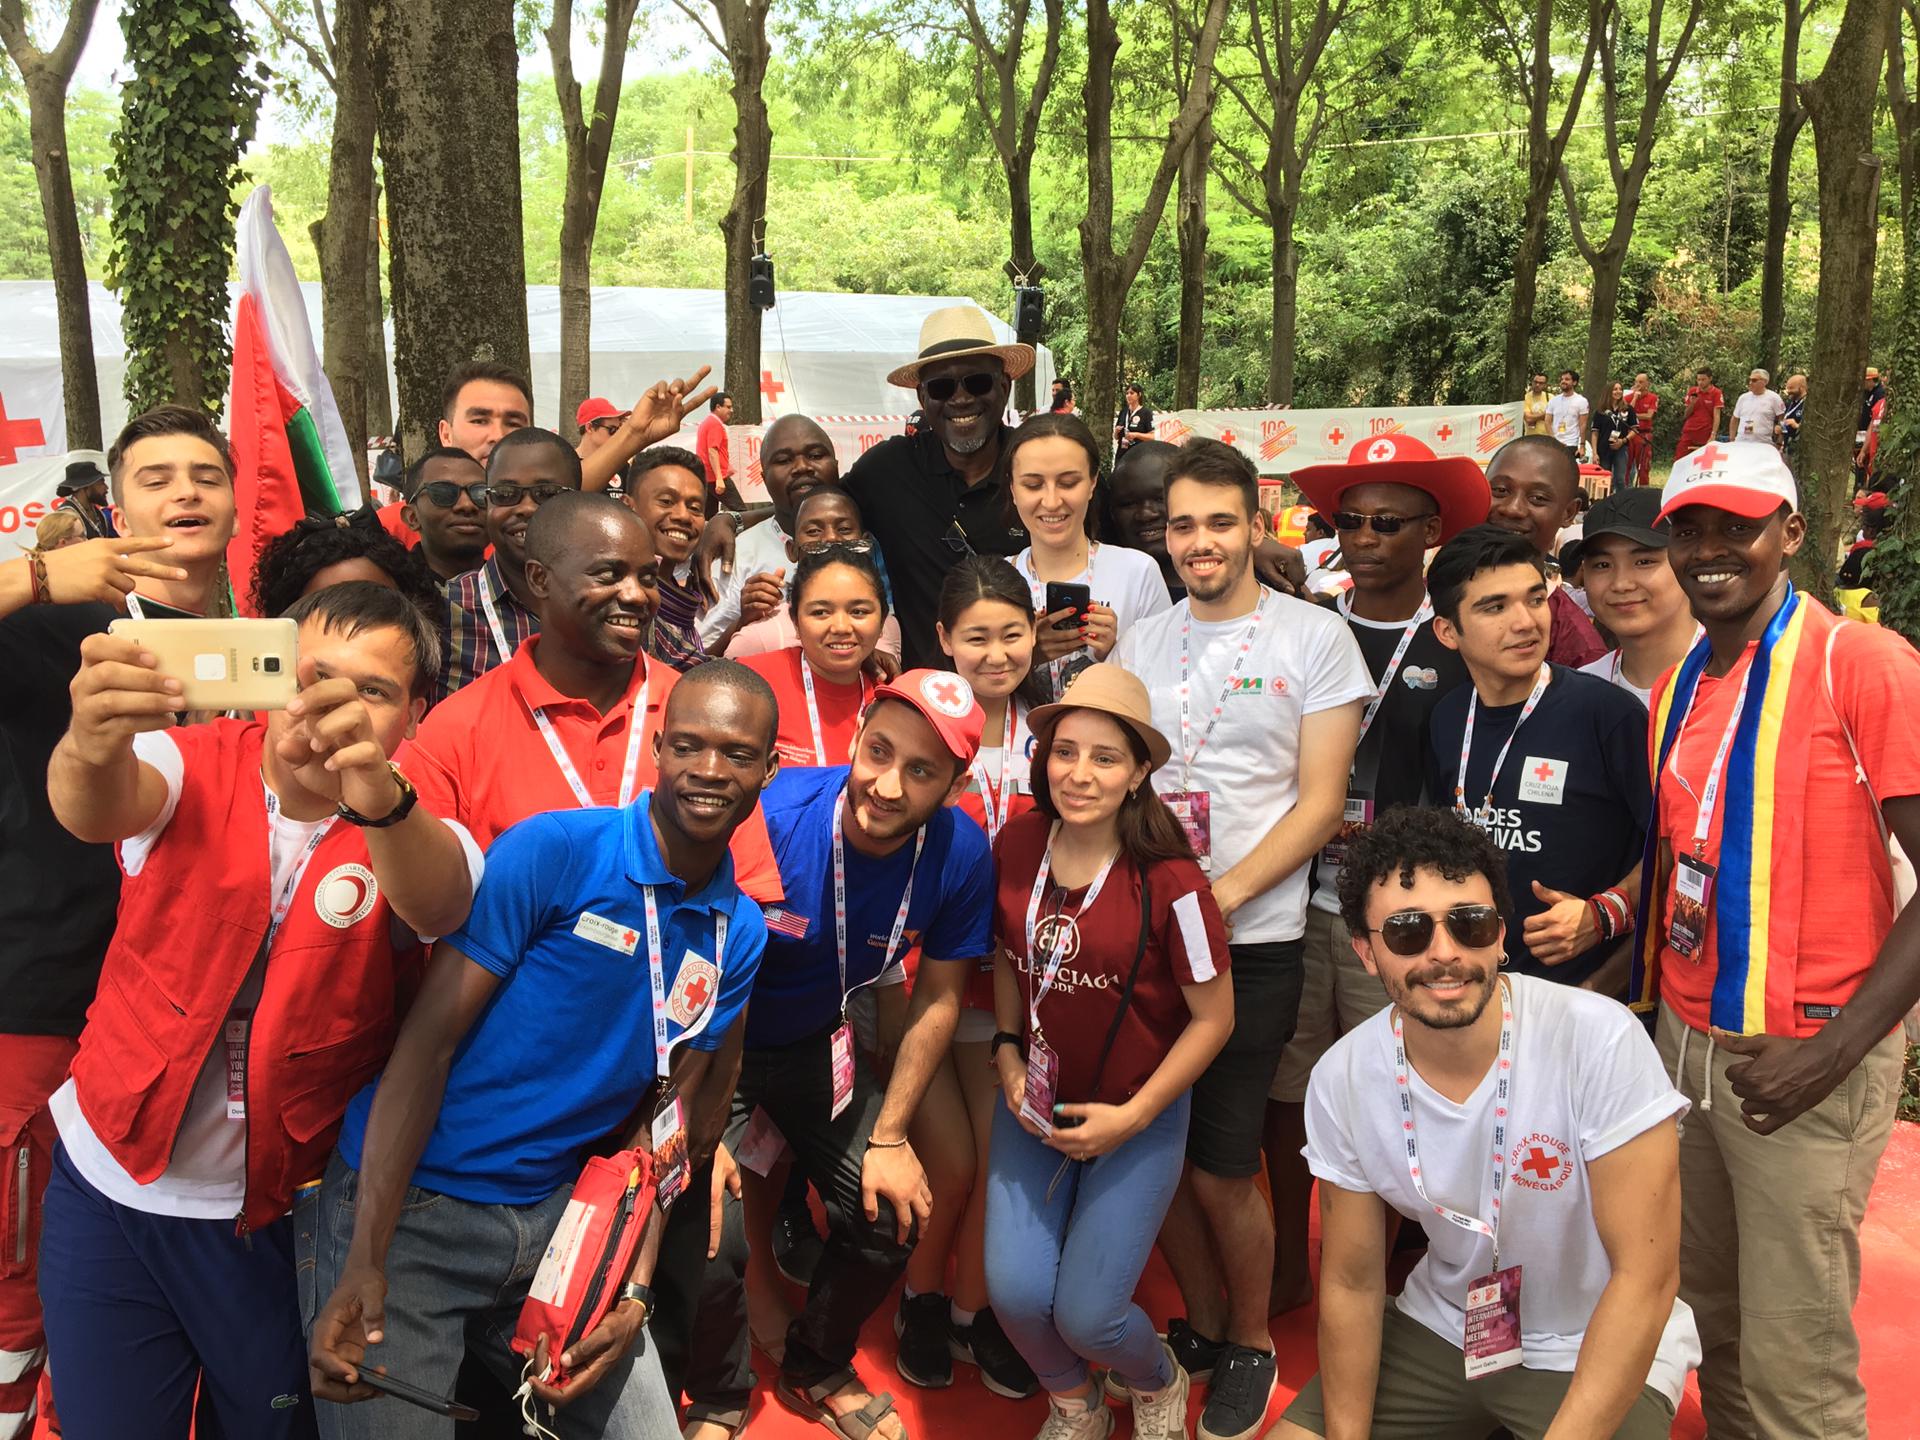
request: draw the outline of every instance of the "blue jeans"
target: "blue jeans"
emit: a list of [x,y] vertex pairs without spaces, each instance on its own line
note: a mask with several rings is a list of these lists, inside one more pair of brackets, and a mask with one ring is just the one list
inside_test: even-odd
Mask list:
[[[369,1350],[366,1361],[419,1388],[451,1396],[463,1357],[470,1349],[510,1391],[518,1389],[524,1360],[509,1347],[527,1291],[570,1195],[568,1186],[536,1205],[477,1204],[410,1186],[388,1254],[385,1340]],[[668,1395],[655,1348],[643,1333],[633,1347],[594,1389],[542,1421],[566,1440],[677,1440],[681,1433],[673,1399]],[[341,1276],[353,1230],[358,1176],[335,1150],[320,1190],[303,1197],[294,1214],[295,1252],[304,1322],[308,1328]],[[351,1404],[316,1402],[322,1440],[453,1440],[456,1422],[392,1397]]]
[[1164,1350],[1150,1319],[1132,1298],[1183,1170],[1191,1098],[1184,1094],[1131,1140],[1090,1162],[1071,1162],[1025,1130],[1001,1102],[995,1109],[987,1183],[986,1280],[996,1318],[1046,1390],[1068,1393],[1086,1384],[1089,1362],[1110,1368],[1133,1389],[1156,1391],[1173,1380]]

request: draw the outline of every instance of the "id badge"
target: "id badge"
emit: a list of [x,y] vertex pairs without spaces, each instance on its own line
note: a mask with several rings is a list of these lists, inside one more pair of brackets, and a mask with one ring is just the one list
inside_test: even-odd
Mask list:
[[769,1176],[787,1148],[784,1137],[762,1107],[755,1107],[733,1157],[739,1165],[764,1178]]
[[1052,1114],[1057,1085],[1058,1063],[1056,1055],[1036,1036],[1030,1043],[1027,1059],[1027,1076],[1020,1116],[1031,1122],[1043,1137],[1053,1134]]
[[831,1040],[831,1067],[832,1101],[830,1119],[836,1119],[845,1111],[852,1097],[854,1082],[854,1042],[850,1026],[844,1022],[833,1033]]
[[1166,793],[1161,798],[1181,825],[1202,871],[1211,873],[1210,818],[1210,792],[1179,791]]
[[1373,822],[1374,814],[1374,802],[1370,799],[1350,794],[1345,798],[1342,825],[1336,836],[1325,845],[1321,852],[1322,862],[1336,870],[1343,867],[1348,845]]
[[652,1151],[654,1164],[657,1202],[663,1214],[667,1211],[686,1185],[689,1173],[688,1143],[683,1099],[671,1088],[657,1106],[651,1125]]
[[1468,1381],[1520,1365],[1523,1359],[1520,1316],[1521,1267],[1516,1265],[1484,1276],[1471,1282],[1467,1290],[1464,1345],[1465,1375]]
[[1684,854],[1676,857],[1674,904],[1668,934],[1669,943],[1677,954],[1690,959],[1697,957],[1703,948],[1710,904],[1717,867],[1703,860]]
[[246,1074],[249,1022],[245,1019],[230,1019],[225,1022],[223,1031],[226,1065],[226,1113],[229,1120],[244,1120],[246,1116]]

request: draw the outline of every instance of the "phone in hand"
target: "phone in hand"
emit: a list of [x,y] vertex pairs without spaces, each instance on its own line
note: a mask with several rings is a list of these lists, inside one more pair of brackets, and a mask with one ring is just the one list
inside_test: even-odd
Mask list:
[[1044,606],[1047,614],[1054,614],[1064,609],[1072,609],[1075,613],[1069,618],[1055,622],[1052,627],[1056,631],[1076,630],[1085,622],[1091,603],[1091,589],[1087,584],[1063,582],[1047,582],[1044,594]]
[[109,633],[135,640],[157,658],[159,673],[182,684],[182,709],[201,711],[255,711],[285,709],[297,693],[298,627],[292,619],[151,619],[112,620]]
[[442,1397],[378,1371],[362,1366],[357,1368],[360,1381],[386,1394],[436,1414],[458,1421],[477,1421],[480,1417],[479,1412],[472,1407],[453,1399]]

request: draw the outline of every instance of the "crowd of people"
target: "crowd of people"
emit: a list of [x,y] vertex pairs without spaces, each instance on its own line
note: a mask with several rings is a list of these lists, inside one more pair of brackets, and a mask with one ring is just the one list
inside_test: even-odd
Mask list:
[[[1683,452],[1663,490],[1623,483],[1584,512],[1578,446],[1643,453],[1656,400],[1639,380],[1592,431],[1567,401],[1485,466],[1391,433],[1292,476],[1327,532],[1328,597],[1270,535],[1253,464],[1217,440],[1101,446],[1069,405],[1008,424],[1009,389],[1034,360],[965,305],[935,314],[891,382],[914,392],[923,421],[846,468],[813,420],[783,415],[761,437],[766,506],[741,506],[726,446],[726,402],[692,377],[580,408],[574,437],[536,427],[524,378],[480,362],[450,377],[436,445],[410,461],[393,511],[305,520],[264,549],[253,577],[224,573],[237,512],[226,439],[196,410],[140,414],[72,490],[103,527],[0,564],[0,757],[0,1125],[9,1187],[0,1275],[0,1436],[32,1435],[47,1387],[68,1437],[432,1437],[477,1412],[483,1433],[711,1440],[748,1430],[758,1365],[781,1405],[844,1440],[908,1434],[859,1334],[889,1304],[901,1382],[1048,1399],[1039,1440],[1102,1440],[1124,1406],[1136,1437],[1666,1435],[1691,1371],[1715,1437],[1866,1436],[1855,1327],[1862,1216],[1899,1099],[1900,1022],[1920,996],[1920,919],[1900,907],[1920,838],[1920,656],[1894,633],[1838,619],[1786,575],[1807,531],[1776,431]],[[297,634],[297,692],[281,709],[204,714],[142,639],[111,624],[231,614],[230,587]],[[1318,1299],[1319,1373],[1275,1419],[1274,1315]],[[1178,1313],[1150,1317],[1135,1295],[1156,1246],[1179,1287]],[[611,1219],[585,1197],[611,1155],[626,1189]],[[707,405],[694,451],[666,443]]]

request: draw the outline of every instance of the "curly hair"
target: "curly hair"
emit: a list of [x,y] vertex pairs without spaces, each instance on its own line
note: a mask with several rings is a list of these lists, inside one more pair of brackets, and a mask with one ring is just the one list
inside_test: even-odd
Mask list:
[[1348,843],[1338,885],[1342,919],[1352,934],[1359,937],[1368,929],[1367,902],[1372,889],[1397,872],[1403,888],[1412,888],[1416,870],[1427,869],[1457,883],[1477,873],[1486,876],[1496,907],[1503,915],[1512,913],[1503,854],[1486,832],[1447,808],[1399,806],[1391,809]]
[[328,567],[354,559],[365,559],[390,576],[396,589],[420,608],[423,615],[436,622],[444,613],[445,602],[418,551],[408,549],[386,531],[373,508],[366,507],[339,516],[307,516],[265,545],[257,560],[249,599],[255,613],[266,617],[281,616],[298,601],[314,576]]

